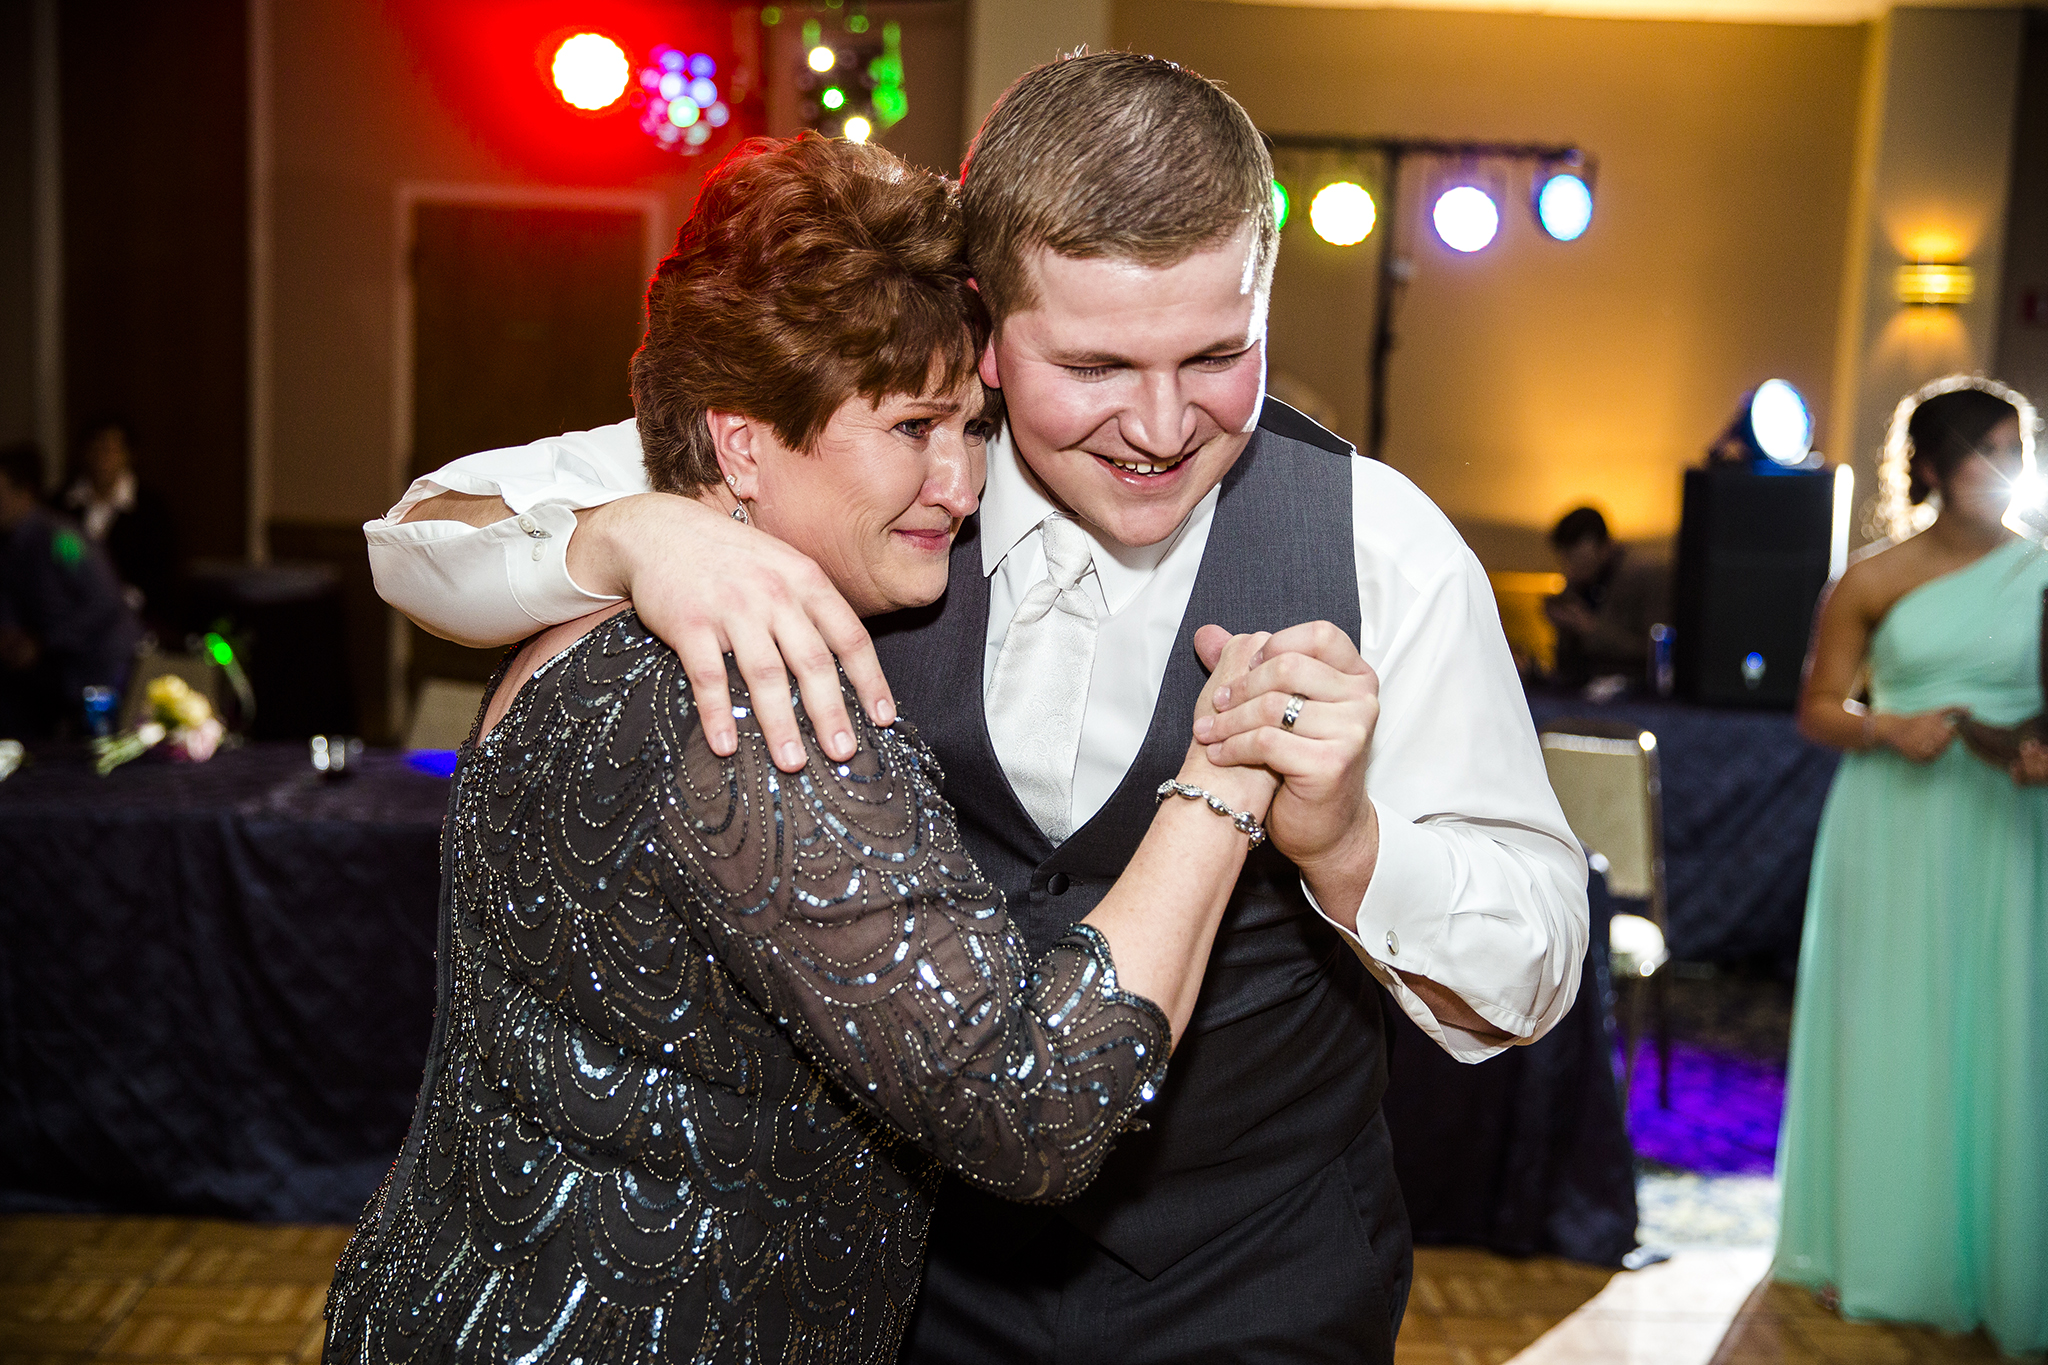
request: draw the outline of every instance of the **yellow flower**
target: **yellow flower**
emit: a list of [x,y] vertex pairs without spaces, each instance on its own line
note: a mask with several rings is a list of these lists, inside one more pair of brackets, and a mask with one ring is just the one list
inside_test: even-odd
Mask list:
[[146,693],[153,714],[166,725],[175,728],[190,728],[202,725],[213,717],[212,708],[205,697],[176,675],[165,674],[152,679],[148,685]]

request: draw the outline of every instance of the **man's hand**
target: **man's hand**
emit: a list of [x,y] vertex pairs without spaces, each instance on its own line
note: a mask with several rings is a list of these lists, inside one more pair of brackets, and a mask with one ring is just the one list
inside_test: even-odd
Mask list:
[[800,771],[806,760],[790,697],[790,673],[794,674],[819,745],[834,760],[850,759],[856,748],[835,665],[835,655],[875,724],[893,724],[895,709],[872,642],[862,623],[814,561],[785,543],[688,497],[648,492],[578,512],[578,532],[569,540],[569,572],[586,590],[630,597],[647,627],[677,652],[694,691],[707,741],[719,755],[733,753],[737,743],[723,655],[731,651],[774,761],[786,772]]
[[[1197,718],[1194,738],[1206,745],[1210,761],[1220,766],[1257,765],[1269,768],[1283,779],[1267,817],[1267,831],[1276,848],[1296,864],[1327,909],[1343,918],[1356,909],[1378,858],[1378,817],[1365,792],[1365,772],[1378,712],[1378,678],[1343,631],[1328,622],[1313,622],[1276,633],[1253,657],[1253,665],[1242,680],[1215,693],[1216,716]],[[1196,636],[1197,652],[1212,667],[1230,637],[1218,627],[1205,626]],[[1292,727],[1283,724],[1294,696],[1304,698]]]
[[[648,628],[677,652],[693,688],[706,738],[715,753],[729,756],[738,746],[723,655],[731,651],[774,761],[787,772],[799,771],[807,760],[789,695],[792,671],[821,748],[833,760],[849,759],[856,748],[835,665],[835,655],[875,724],[893,724],[896,708],[865,627],[813,560],[783,542],[687,497],[649,492],[576,511],[578,527],[567,548],[568,573],[587,593],[630,598]],[[441,519],[488,527],[513,515],[498,497],[443,493],[414,505],[403,520]]]
[[[1380,832],[1377,812],[1365,791],[1365,772],[1379,712],[1379,678],[1339,627],[1315,621],[1280,632],[1265,643],[1242,680],[1215,691],[1216,717],[1198,716],[1194,733],[1217,765],[1264,765],[1283,778],[1265,822],[1275,847],[1295,863],[1326,914],[1352,925],[1377,866]],[[1398,973],[1437,1018],[1490,1044],[1505,1045],[1516,1041],[1449,988],[1412,972]],[[1197,652],[1212,670],[1231,637],[1218,626],[1204,626],[1196,635]],[[1304,698],[1292,728],[1282,724],[1291,699]]]

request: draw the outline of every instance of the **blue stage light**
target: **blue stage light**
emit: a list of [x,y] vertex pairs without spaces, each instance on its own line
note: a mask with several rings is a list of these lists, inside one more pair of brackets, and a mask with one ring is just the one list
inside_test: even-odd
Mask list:
[[1786,381],[1773,378],[1759,385],[1748,405],[1749,426],[1758,450],[1775,464],[1790,467],[1804,464],[1810,451],[1813,426],[1810,411],[1800,394]]
[[1559,172],[1543,181],[1537,197],[1537,214],[1542,227],[1548,235],[1559,241],[1574,241],[1587,230],[1592,216],[1593,206],[1590,188],[1581,176],[1572,172]]

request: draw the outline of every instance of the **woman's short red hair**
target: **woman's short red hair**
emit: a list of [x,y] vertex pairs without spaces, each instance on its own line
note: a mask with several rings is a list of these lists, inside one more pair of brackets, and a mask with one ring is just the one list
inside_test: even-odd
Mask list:
[[736,412],[768,423],[791,449],[809,450],[835,410],[856,393],[875,403],[889,394],[951,391],[973,374],[989,332],[988,315],[969,279],[956,188],[937,175],[912,168],[883,148],[807,136],[753,140],[736,149],[708,177],[673,252],[661,262],[646,294],[647,334],[630,367],[637,422],[651,487],[690,494],[721,480],[705,417],[709,411]]

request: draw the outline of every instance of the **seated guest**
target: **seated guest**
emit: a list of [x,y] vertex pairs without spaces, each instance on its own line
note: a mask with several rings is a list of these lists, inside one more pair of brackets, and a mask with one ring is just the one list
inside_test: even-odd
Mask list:
[[41,502],[41,458],[35,444],[23,441],[0,450],[0,737],[41,737],[78,727],[83,690],[89,686],[122,687],[142,631],[105,556],[73,525]]
[[160,494],[136,481],[128,432],[120,423],[108,423],[95,430],[83,445],[74,478],[62,496],[61,507],[75,517],[88,538],[103,546],[121,581],[130,606],[160,627],[171,625],[176,577],[176,534],[169,508]]
[[1551,531],[1550,542],[1566,578],[1566,590],[1548,600],[1544,607],[1558,634],[1554,680],[1570,686],[1583,686],[1597,678],[1619,676],[1638,683],[1646,678],[1651,626],[1669,620],[1669,575],[1662,565],[1630,560],[1625,549],[1613,542],[1603,515],[1592,507],[1580,507],[1566,514]]

